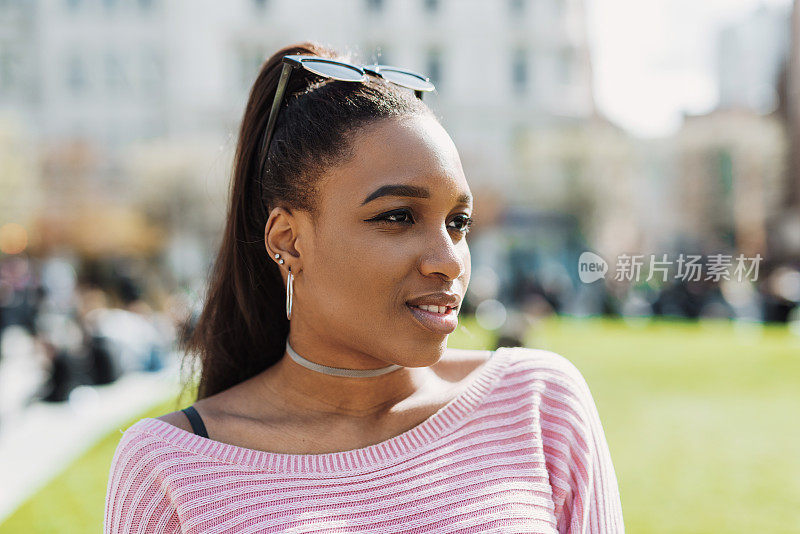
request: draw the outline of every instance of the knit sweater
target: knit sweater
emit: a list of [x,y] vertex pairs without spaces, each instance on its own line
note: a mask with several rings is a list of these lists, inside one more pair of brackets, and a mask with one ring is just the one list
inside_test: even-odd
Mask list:
[[200,436],[154,418],[143,418],[124,431],[111,464],[106,499],[104,533],[253,533],[257,532],[314,533],[624,533],[624,525],[616,476],[598,412],[585,379],[571,362],[557,353],[537,349],[502,347],[470,375],[466,389],[422,423],[390,439],[358,449],[320,454],[286,454],[247,449]]

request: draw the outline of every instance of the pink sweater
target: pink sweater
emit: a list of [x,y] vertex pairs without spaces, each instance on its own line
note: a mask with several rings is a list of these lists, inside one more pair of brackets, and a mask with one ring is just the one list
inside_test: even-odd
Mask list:
[[316,533],[624,533],[624,526],[616,475],[599,416],[589,388],[579,370],[563,356],[547,351],[524,348],[501,348],[473,375],[467,389],[418,426],[378,444],[342,452],[302,455],[257,451],[204,438],[154,418],[141,419],[124,432],[112,462],[107,490],[104,533],[253,533],[257,532]]

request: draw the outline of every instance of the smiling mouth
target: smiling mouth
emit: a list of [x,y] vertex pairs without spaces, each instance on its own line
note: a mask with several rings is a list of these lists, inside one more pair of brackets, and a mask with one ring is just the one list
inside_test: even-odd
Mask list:
[[457,308],[453,307],[444,306],[422,305],[417,305],[419,306],[411,305],[407,305],[410,307],[419,309],[433,313],[436,313],[442,315],[446,315],[450,313]]
[[441,335],[447,335],[453,332],[457,327],[458,323],[457,308],[450,307],[428,306],[414,306],[406,304],[417,323],[428,330]]

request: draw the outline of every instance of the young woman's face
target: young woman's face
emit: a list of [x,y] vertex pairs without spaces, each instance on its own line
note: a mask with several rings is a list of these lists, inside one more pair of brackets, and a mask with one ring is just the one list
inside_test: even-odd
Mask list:
[[[472,196],[455,146],[443,127],[433,117],[404,117],[379,121],[359,131],[353,143],[353,158],[324,176],[320,183],[320,218],[311,239],[302,239],[297,248],[302,256],[302,272],[295,281],[296,306],[300,324],[296,324],[293,310],[292,327],[313,329],[314,335],[338,345],[396,363],[413,367],[434,364],[443,354],[448,333],[453,330],[459,309],[450,312],[451,325],[432,326],[406,302],[436,292],[454,293],[462,301],[470,279],[470,253],[465,237],[472,211]],[[385,186],[406,186],[406,191],[391,190]]]

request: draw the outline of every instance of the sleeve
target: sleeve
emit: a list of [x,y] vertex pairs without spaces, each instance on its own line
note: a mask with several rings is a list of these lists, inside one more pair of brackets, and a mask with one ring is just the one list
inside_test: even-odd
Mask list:
[[181,527],[177,513],[163,486],[163,479],[158,468],[158,464],[160,456],[158,442],[146,433],[128,429],[123,435],[113,457],[110,469],[106,495],[103,534],[156,533],[181,533]]
[[553,499],[558,532],[562,534],[610,534],[625,533],[618,484],[610,453],[598,412],[588,385],[579,370],[567,358],[555,353],[540,350],[548,361],[545,384],[541,397],[540,408],[543,446]]

